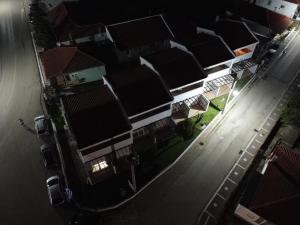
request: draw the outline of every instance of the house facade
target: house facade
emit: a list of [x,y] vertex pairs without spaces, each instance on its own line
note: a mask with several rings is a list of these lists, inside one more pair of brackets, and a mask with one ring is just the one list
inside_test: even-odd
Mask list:
[[202,33],[186,35],[187,36],[182,37],[175,42],[172,42],[172,45],[177,47],[192,54],[197,60],[207,75],[205,79],[204,89],[205,97],[209,99],[209,100],[224,94],[229,93],[230,90],[234,81],[234,79],[231,72],[232,66],[235,60],[235,56],[229,47],[221,37],[212,33],[203,33]]
[[[246,23],[240,21],[230,20],[218,20],[214,25],[213,30],[215,34],[220,35],[231,50],[234,53],[235,57],[234,63],[232,67],[232,72],[236,73],[239,79],[250,74],[254,74],[256,71],[258,65],[252,59],[253,54],[259,42],[257,38],[249,28]],[[199,28],[199,32],[201,32],[201,28]]]
[[[163,129],[172,128],[172,121],[170,121],[172,113],[171,106],[173,98],[159,76],[149,68],[144,65],[133,67],[114,74],[109,74],[105,79],[112,89],[122,104],[125,110],[133,129],[134,142],[142,137],[148,139],[149,144],[153,145],[156,144],[156,133]],[[139,151],[139,147],[136,145],[135,150]]]
[[61,101],[62,105],[61,109],[65,120],[65,128],[68,135],[69,144],[74,156],[79,160],[79,170],[83,181],[90,184],[95,184],[116,175],[127,173],[130,169],[130,164],[126,158],[132,153],[132,145],[133,141],[132,134],[132,128],[126,114],[118,101],[107,85],[103,84],[97,88],[79,93],[62,96]]
[[206,75],[202,68],[192,55],[175,47],[149,55],[140,58],[141,64],[149,67],[159,75],[174,98],[172,105],[172,116],[176,123],[188,118],[204,112],[208,109],[209,101],[203,94],[204,88],[204,82]]

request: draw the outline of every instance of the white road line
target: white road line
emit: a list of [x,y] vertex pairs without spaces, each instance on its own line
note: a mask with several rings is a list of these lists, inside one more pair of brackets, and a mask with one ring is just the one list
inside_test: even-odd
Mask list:
[[227,199],[225,198],[218,193],[217,195],[222,199],[225,200]]
[[210,216],[208,215],[206,220],[204,224],[204,225],[208,225],[207,224],[209,220]]
[[246,149],[246,151],[249,155],[254,156],[254,153],[253,155],[250,151],[249,153]]
[[[241,169],[246,170],[248,169],[246,167],[245,169],[242,165],[238,164],[236,165],[239,166]],[[239,173],[235,171],[234,174],[234,175],[238,176],[239,174]]]
[[[227,180],[236,185],[237,185],[237,183],[228,177]],[[225,181],[226,181],[226,180],[225,179]]]
[[255,141],[261,144],[262,144],[262,142],[257,140],[256,138]]

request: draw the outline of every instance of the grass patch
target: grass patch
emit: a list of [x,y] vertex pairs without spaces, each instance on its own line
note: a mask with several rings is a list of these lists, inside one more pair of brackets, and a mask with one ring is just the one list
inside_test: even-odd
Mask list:
[[202,116],[200,123],[202,125],[206,124],[204,125],[206,125],[210,123],[213,119],[219,112],[220,111],[216,109],[210,105],[208,108],[207,112],[203,113]]
[[228,96],[228,94],[226,94],[215,98],[211,100],[211,104],[212,104],[218,108],[219,110],[223,110]]

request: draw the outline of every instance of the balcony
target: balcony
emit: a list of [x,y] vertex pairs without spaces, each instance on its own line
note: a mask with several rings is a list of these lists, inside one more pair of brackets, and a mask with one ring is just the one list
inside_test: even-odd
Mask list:
[[204,89],[204,94],[206,98],[210,100],[219,96],[229,93],[231,88],[234,81],[234,79],[231,75],[227,75],[207,82],[206,83]]
[[177,123],[186,119],[197,115],[203,113],[207,111],[209,105],[209,101],[205,96],[201,94],[177,103],[173,104],[173,107],[172,116],[175,122],[176,123]]

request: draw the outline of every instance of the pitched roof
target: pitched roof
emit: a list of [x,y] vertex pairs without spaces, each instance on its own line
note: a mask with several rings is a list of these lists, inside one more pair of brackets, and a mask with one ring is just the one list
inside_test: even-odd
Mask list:
[[202,66],[204,68],[206,68],[235,58],[235,57],[232,51],[226,45],[219,36],[215,36],[203,33],[199,33],[201,34],[193,35],[193,38],[188,38],[182,39],[182,43],[194,54],[196,58]]
[[141,66],[133,67],[114,74],[110,74],[108,77],[109,82],[111,83],[115,92],[119,98],[126,111],[129,116],[133,116],[146,111],[167,103],[173,100],[173,98],[167,89],[158,75],[150,69],[144,65]]
[[138,19],[120,23],[115,24],[107,26],[109,32],[117,47],[122,50],[127,49],[143,46],[155,43],[160,41],[169,40],[173,38],[173,36],[163,18],[161,15],[157,15]]
[[251,44],[257,43],[258,41],[254,34],[250,31],[245,23],[239,21],[227,20],[220,20],[214,24],[214,31],[223,38],[228,45],[233,51]]
[[57,76],[78,71],[85,69],[99,66],[103,65],[103,63],[88,55],[81,51],[76,47],[57,47],[46,51],[42,53],[41,60],[44,67],[45,75],[47,78],[51,78]]
[[257,213],[267,219],[279,225],[292,224],[290,225],[299,224],[295,217],[298,217],[300,212],[299,203],[300,205],[300,191],[299,187],[300,183],[300,153],[289,149],[283,145],[277,145],[275,148],[274,153],[277,157],[269,165],[257,188],[257,190],[251,203],[250,208]]
[[67,95],[62,97],[63,104],[70,124],[69,124],[76,138],[77,142],[79,148],[84,148],[123,133],[130,130],[131,126],[119,103],[110,90],[107,85],[103,85],[98,88],[72,95]]
[[150,62],[159,73],[169,89],[172,90],[201,80],[207,77],[203,70],[191,54],[185,52],[177,48],[172,48],[152,54],[151,55],[143,56],[148,62]]

